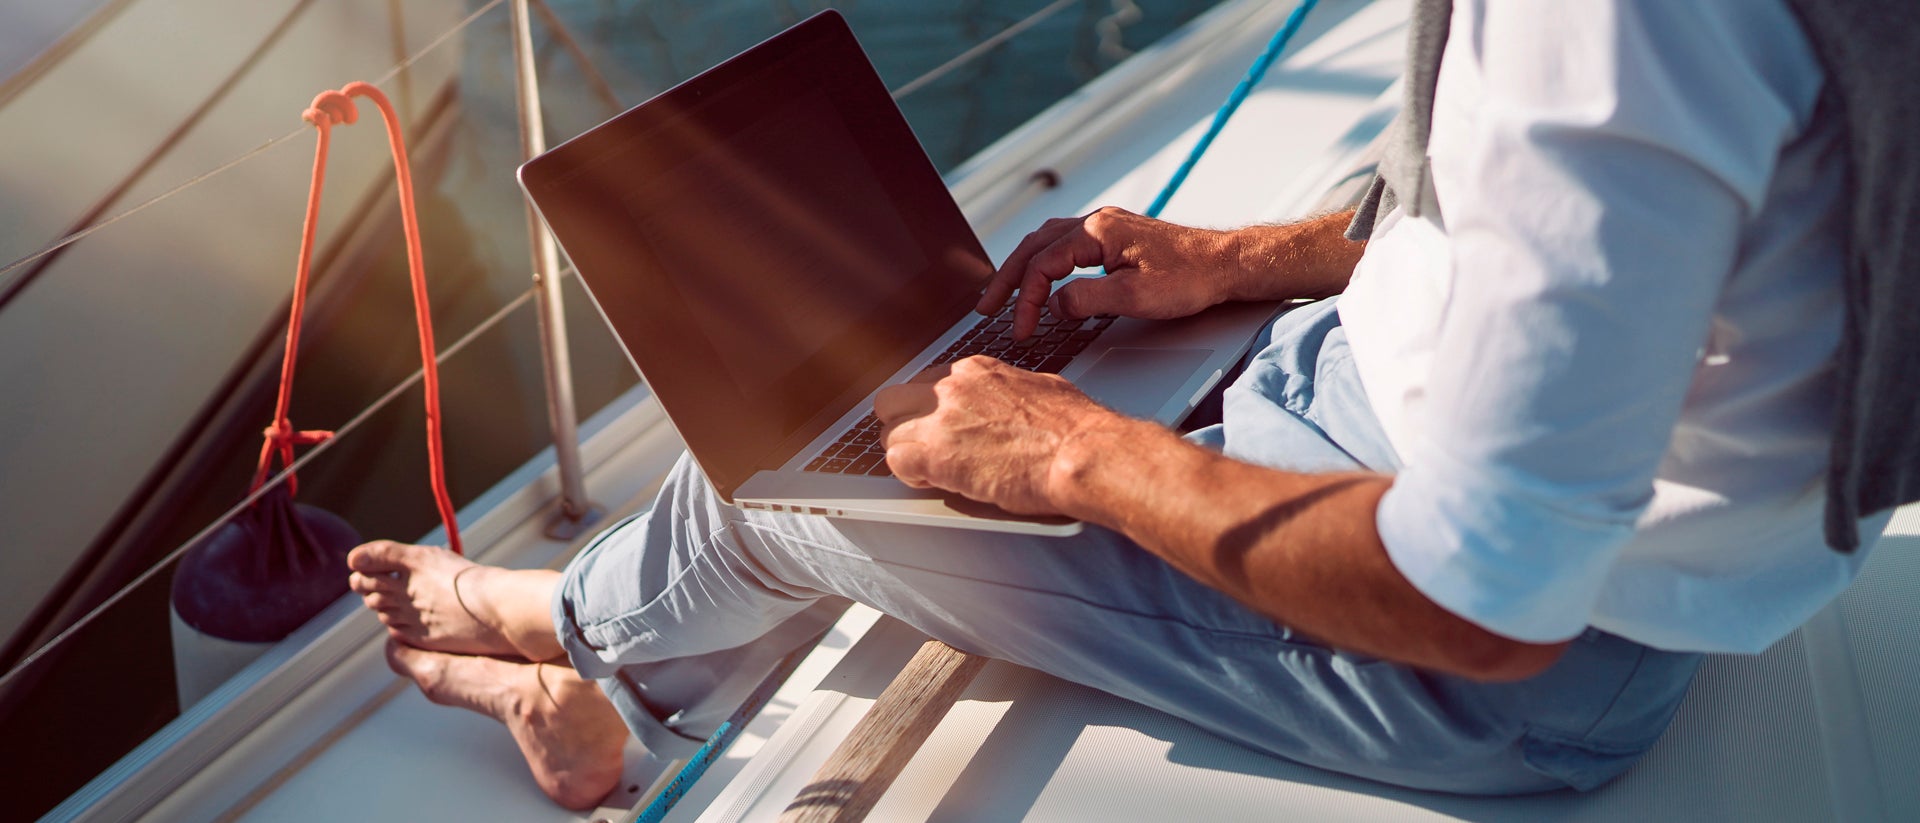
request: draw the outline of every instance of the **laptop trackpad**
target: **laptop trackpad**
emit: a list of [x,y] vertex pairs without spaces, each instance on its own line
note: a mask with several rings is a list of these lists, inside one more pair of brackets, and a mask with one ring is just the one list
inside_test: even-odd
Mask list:
[[1214,353],[1211,349],[1173,348],[1122,348],[1109,349],[1088,371],[1075,378],[1073,382],[1092,398],[1126,415],[1151,419]]

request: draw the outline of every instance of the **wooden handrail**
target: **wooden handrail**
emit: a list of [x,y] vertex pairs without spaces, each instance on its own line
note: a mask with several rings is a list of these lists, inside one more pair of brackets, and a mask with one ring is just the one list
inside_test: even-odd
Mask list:
[[781,823],[855,823],[864,819],[986,662],[987,658],[963,652],[931,639],[923,645],[780,816]]

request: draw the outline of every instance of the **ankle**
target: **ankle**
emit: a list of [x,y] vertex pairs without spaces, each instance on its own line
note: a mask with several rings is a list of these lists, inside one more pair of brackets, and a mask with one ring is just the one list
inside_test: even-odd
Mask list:
[[536,662],[530,666],[534,688],[529,690],[525,689],[515,691],[510,705],[504,707],[523,723],[535,723],[543,716],[552,714],[558,708],[558,702],[547,670],[548,664]]
[[453,593],[461,608],[479,625],[503,638],[522,656],[531,661],[549,660],[562,656],[565,652],[558,642],[550,610],[552,591],[558,583],[559,573],[549,570],[516,570],[480,565],[470,565],[455,574],[451,583]]
[[500,576],[496,591],[500,595],[493,603],[498,626],[512,644],[529,660],[543,661],[564,657],[565,651],[559,641],[552,615],[551,606],[554,590],[559,585],[560,574],[556,571],[540,569],[508,572]]
[[504,569],[478,564],[470,564],[455,573],[449,583],[454,598],[461,609],[476,623],[485,629],[504,634],[502,621],[494,605],[497,597],[495,580]]

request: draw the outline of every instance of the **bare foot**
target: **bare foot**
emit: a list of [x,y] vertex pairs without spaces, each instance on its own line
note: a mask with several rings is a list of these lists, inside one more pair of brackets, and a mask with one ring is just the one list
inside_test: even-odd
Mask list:
[[393,671],[412,678],[430,701],[476,711],[503,722],[518,745],[542,791],[563,807],[579,810],[594,808],[620,781],[626,727],[600,689],[564,665],[513,662],[490,657],[457,655],[423,650],[390,640],[385,654]]
[[467,654],[517,656],[532,660],[547,660],[562,656],[549,611],[550,598],[560,574],[549,570],[512,570],[480,565],[440,547],[374,541],[355,548],[349,555],[350,586],[387,627],[391,638],[420,649]]

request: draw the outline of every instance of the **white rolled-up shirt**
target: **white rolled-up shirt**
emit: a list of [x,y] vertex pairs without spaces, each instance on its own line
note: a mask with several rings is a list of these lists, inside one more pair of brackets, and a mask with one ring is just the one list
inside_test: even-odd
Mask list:
[[[1381,536],[1397,569],[1434,602],[1496,633],[1531,642],[1560,641],[1591,626],[1653,646],[1676,650],[1758,652],[1792,630],[1849,584],[1870,547],[1845,555],[1825,547],[1821,527],[1835,380],[1831,364],[1842,326],[1844,150],[1840,123],[1816,117],[1824,74],[1790,11],[1780,0],[1628,0],[1561,3],[1459,0],[1439,75],[1429,152],[1437,214],[1393,212],[1382,221],[1338,307],[1368,399],[1405,464],[1376,514]],[[1878,535],[1888,516],[1865,520],[1862,534]]]

